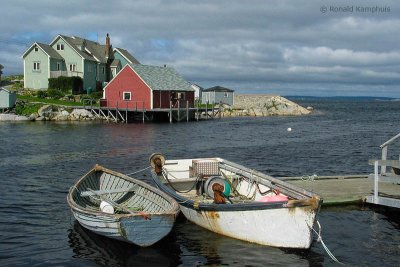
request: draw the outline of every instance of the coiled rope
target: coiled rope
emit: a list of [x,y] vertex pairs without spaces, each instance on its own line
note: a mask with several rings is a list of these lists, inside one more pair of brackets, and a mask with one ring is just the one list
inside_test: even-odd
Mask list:
[[325,250],[332,260],[341,265],[345,265],[345,264],[339,261],[332,253],[325,244],[322,239],[321,233],[322,229],[322,228],[318,220],[317,219],[317,222],[319,229],[318,233],[313,227],[312,229],[318,237],[317,240],[317,242],[320,242]]

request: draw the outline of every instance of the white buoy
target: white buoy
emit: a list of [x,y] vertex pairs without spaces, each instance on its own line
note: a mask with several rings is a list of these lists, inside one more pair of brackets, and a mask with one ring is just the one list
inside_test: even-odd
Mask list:
[[101,211],[109,214],[114,214],[114,209],[112,205],[106,201],[101,201],[100,206]]
[[287,127],[287,131],[290,132],[292,131],[292,128],[289,127],[288,129]]

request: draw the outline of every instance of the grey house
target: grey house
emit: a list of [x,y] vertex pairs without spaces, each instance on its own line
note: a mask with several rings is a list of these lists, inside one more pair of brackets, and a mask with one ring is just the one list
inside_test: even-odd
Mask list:
[[0,109],[4,109],[11,108],[15,106],[16,98],[16,93],[14,92],[12,92],[2,87],[0,87]]
[[234,90],[233,90],[219,86],[214,87],[203,90],[202,95],[202,104],[207,104],[205,103],[214,104],[223,103],[228,105],[233,106],[234,102]]

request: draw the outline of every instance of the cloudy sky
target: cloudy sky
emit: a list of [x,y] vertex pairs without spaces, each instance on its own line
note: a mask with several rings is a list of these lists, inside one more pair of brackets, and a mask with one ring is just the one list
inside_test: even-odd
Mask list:
[[119,0],[112,1],[86,0],[53,1],[43,0],[28,1],[15,0],[2,4],[0,30],[0,62],[4,67],[4,75],[23,73],[23,62],[21,56],[33,42],[49,43],[58,34],[73,35],[104,43],[106,33],[110,34],[112,46],[127,49],[143,64],[154,65],[167,65],[173,67],[187,80],[206,88],[216,85],[227,87],[242,93],[260,93],[288,95],[335,96],[377,96],[400,97],[400,2],[387,0],[318,0],[251,0],[247,1],[225,0]]

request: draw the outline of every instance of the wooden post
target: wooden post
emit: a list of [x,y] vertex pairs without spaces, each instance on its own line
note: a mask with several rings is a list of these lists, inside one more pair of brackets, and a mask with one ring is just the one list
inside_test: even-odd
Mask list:
[[169,115],[170,123],[172,123],[172,100],[170,100],[170,110],[169,114],[170,116]]
[[143,124],[145,121],[145,117],[144,104],[144,100],[142,103],[142,116]]
[[119,113],[118,108],[118,104],[119,104],[117,100],[116,105],[116,122],[118,122],[118,111]]
[[186,106],[186,110],[187,122],[189,121],[189,101],[187,100]]
[[[388,148],[388,146],[384,146],[382,149],[382,160],[387,160]],[[383,165],[381,167],[381,174],[384,174],[382,175],[386,174],[386,167],[387,166]]]
[[126,102],[126,106],[125,117],[125,122],[128,123],[127,119],[128,117],[128,102]]
[[199,102],[197,102],[196,111],[196,118],[198,122],[199,119]]
[[178,122],[180,122],[180,100],[178,100]]
[[208,99],[206,102],[206,111],[205,116],[206,114],[206,120],[208,120]]

